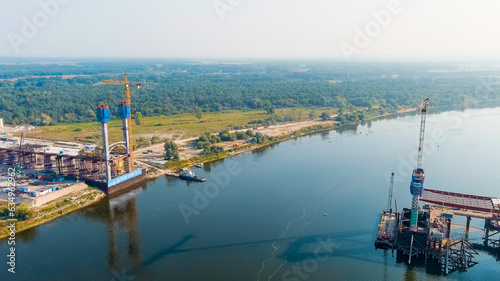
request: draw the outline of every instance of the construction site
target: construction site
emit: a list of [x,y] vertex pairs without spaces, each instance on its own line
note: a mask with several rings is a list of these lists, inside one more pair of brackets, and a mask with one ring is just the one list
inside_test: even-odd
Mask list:
[[108,134],[108,123],[110,119],[110,105],[103,103],[97,105],[96,112],[97,120],[101,129],[102,146],[68,142],[55,142],[37,139],[31,139],[27,137],[34,127],[7,127],[0,124],[2,137],[0,141],[0,165],[2,176],[0,182],[1,192],[0,199],[7,199],[9,169],[15,169],[17,174],[15,194],[16,202],[28,202],[33,206],[39,206],[43,202],[53,200],[72,192],[88,186],[99,188],[106,194],[111,194],[124,189],[145,180],[145,170],[137,165],[132,155],[133,145],[131,113],[130,109],[131,99],[131,86],[141,87],[140,83],[129,83],[127,74],[124,81],[110,80],[103,80],[104,83],[123,85],[125,94],[125,99],[117,104],[119,117],[122,121],[123,140],[115,143],[110,144]]
[[[390,181],[387,208],[382,212],[378,228],[375,243],[376,249],[380,249],[396,251],[398,261],[409,264],[417,264],[432,268],[438,268],[441,273],[448,274],[454,271],[465,271],[476,264],[474,258],[480,254],[476,251],[477,246],[469,242],[470,223],[472,218],[484,220],[484,231],[482,248],[500,252],[500,199],[491,197],[443,191],[424,188],[425,173],[422,164],[426,118],[429,99],[425,99],[418,108],[421,114],[417,166],[413,171],[410,186],[410,192],[412,196],[412,203],[411,208],[404,208],[398,213],[396,201],[394,211],[392,205],[392,197],[394,186],[394,172]],[[456,226],[452,221],[458,216],[466,217],[465,235],[453,235]],[[421,201],[428,203],[420,208],[419,203]]]

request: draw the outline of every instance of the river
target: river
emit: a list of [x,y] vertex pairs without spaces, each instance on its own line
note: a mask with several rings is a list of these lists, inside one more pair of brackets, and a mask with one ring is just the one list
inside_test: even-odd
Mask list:
[[[0,242],[1,263],[0,280],[263,280],[497,280],[500,273],[500,250],[479,251],[478,264],[465,272],[455,272],[447,276],[430,272],[421,266],[409,266],[396,260],[390,252],[374,249],[373,243],[380,212],[386,207],[390,172],[396,173],[394,195],[398,209],[411,206],[410,172],[415,164],[420,117],[414,113],[403,116],[377,119],[361,125],[305,136],[209,164],[202,169],[193,169],[196,173],[207,178],[207,183],[194,183],[163,177],[144,184],[124,194],[105,199],[96,204],[16,235],[16,274],[7,273],[6,257],[9,247],[5,239]],[[500,197],[498,172],[500,168],[500,107],[430,113],[427,120],[426,142],[423,167],[426,171],[426,188]],[[473,229],[469,241],[481,244],[481,231]],[[482,228],[484,222],[473,218],[472,226]],[[457,218],[453,223],[465,225],[465,219]],[[457,227],[453,234],[460,237],[462,229]]]

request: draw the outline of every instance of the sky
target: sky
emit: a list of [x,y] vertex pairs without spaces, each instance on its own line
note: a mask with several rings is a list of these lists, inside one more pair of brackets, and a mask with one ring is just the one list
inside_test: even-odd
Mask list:
[[0,57],[90,57],[121,58],[125,57],[186,58],[337,58],[351,60],[367,58],[470,57],[500,57],[500,1],[494,0],[414,0],[183,0],[84,0],[36,0],[4,1],[0,5]]

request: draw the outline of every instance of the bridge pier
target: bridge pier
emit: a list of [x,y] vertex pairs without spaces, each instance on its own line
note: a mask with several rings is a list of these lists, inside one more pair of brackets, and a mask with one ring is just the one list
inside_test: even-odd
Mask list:
[[470,230],[470,225],[471,217],[469,216],[465,217],[467,218],[466,225],[465,239],[467,242],[469,234]]
[[484,242],[485,246],[488,246],[489,235],[490,225],[490,221],[489,219],[485,219],[485,227],[484,225],[485,233],[485,240]]

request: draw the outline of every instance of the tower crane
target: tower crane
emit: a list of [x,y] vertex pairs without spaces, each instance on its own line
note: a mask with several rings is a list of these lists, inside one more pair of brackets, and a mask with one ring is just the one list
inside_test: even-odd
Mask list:
[[423,185],[425,177],[424,171],[422,168],[423,148],[426,118],[427,108],[429,104],[429,100],[427,97],[421,104],[418,109],[421,113],[421,120],[419,140],[418,153],[417,168],[413,170],[412,177],[412,181],[410,187],[411,194],[413,195],[412,202],[411,214],[410,225],[410,231],[415,233],[418,229],[417,223],[418,221],[418,211],[419,199],[422,195],[423,191]]
[[[131,93],[130,86],[136,86],[139,90],[143,83],[132,83],[128,81],[128,76],[129,75],[125,74],[125,80],[123,81],[107,79],[102,79],[103,82],[110,84],[116,84],[124,86],[125,101],[120,104],[128,106],[130,112],[131,101]],[[124,141],[128,142],[128,145],[126,153],[129,155],[129,168],[133,162],[133,158],[132,154],[133,148],[132,122],[131,115],[129,111],[127,121],[124,125],[129,128],[124,128],[128,133],[128,139]]]

